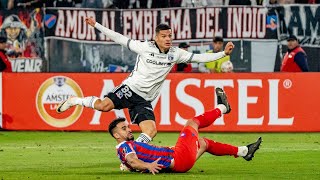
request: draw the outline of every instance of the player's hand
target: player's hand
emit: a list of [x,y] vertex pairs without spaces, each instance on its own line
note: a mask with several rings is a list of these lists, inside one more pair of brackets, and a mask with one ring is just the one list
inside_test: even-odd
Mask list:
[[164,165],[158,164],[158,161],[162,158],[159,158],[153,162],[149,164],[148,170],[154,175],[157,173],[159,173],[159,170],[161,170],[163,166]]
[[233,43],[232,42],[228,42],[225,47],[225,50],[224,51],[226,55],[230,55],[232,52],[232,51],[234,48],[235,47]]
[[96,21],[91,17],[86,17],[85,20],[86,23],[93,27],[95,26]]

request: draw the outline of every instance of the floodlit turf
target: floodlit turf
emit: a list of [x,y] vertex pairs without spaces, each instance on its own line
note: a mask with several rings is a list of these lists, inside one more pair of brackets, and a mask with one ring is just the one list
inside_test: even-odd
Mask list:
[[[178,174],[158,174],[154,176],[150,174],[145,174],[126,172],[122,172],[118,169],[120,163],[115,152],[115,142],[107,133],[97,132],[16,132],[0,131],[0,179],[121,179],[187,179],[309,179],[320,179],[320,133],[272,133],[268,134],[264,133],[201,133],[201,135],[222,142],[230,143],[236,145],[245,145],[254,141],[260,136],[264,137],[261,149],[257,151],[256,156],[250,163],[241,158],[225,157],[216,157],[209,154],[205,154],[188,173]],[[159,133],[154,142],[152,142],[158,145],[174,145],[177,137],[178,133]]]

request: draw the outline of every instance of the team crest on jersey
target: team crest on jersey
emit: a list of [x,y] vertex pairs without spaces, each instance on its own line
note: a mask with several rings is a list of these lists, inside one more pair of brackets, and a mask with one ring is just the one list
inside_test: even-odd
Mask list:
[[174,57],[173,54],[168,54],[168,60],[171,61],[175,58]]

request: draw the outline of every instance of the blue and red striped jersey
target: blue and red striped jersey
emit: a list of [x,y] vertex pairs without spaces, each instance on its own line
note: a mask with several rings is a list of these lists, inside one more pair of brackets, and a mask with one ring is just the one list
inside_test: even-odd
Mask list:
[[162,158],[157,162],[165,167],[162,168],[168,168],[170,165],[173,158],[173,156],[174,150],[168,147],[156,146],[140,142],[132,141],[124,141],[116,146],[118,156],[121,162],[127,166],[130,170],[134,169],[127,163],[126,158],[127,154],[135,153],[139,159],[145,162],[150,163],[151,163],[159,158]]

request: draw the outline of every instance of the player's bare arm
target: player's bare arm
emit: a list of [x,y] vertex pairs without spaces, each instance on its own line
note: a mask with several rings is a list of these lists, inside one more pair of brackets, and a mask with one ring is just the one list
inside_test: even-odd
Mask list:
[[135,169],[138,170],[142,171],[149,170],[151,173],[155,175],[157,173],[162,169],[162,165],[157,163],[161,159],[159,158],[155,161],[151,163],[147,163],[138,159],[137,155],[135,153],[131,153],[126,156],[126,159],[130,166]]

